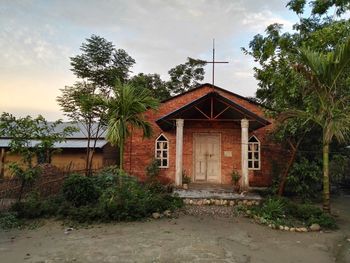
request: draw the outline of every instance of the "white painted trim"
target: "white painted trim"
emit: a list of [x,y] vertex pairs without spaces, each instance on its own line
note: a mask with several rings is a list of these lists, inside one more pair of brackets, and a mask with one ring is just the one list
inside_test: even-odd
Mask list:
[[157,154],[157,143],[160,137],[162,136],[166,139],[167,143],[167,166],[163,166],[162,164],[158,167],[161,169],[165,169],[169,168],[170,158],[170,142],[168,138],[162,133],[156,138],[155,142],[155,146],[154,153],[155,159],[157,159],[158,161]]
[[249,180],[248,159],[248,149],[249,129],[249,120],[245,119],[242,119],[241,122],[241,177],[241,187],[243,191],[248,191],[249,189]]
[[176,119],[176,152],[175,171],[175,184],[178,186],[182,186],[182,182],[183,164],[183,132],[184,120],[182,119]]
[[[250,136],[252,137],[249,137],[248,141],[248,145],[251,144],[258,144],[258,166],[257,168],[253,167],[255,168],[249,168],[249,164],[248,167],[248,169],[251,170],[261,170],[261,144],[259,139],[254,135]],[[251,138],[253,138],[253,137],[258,141],[256,142],[250,142]],[[253,153],[255,152],[251,151],[252,153],[253,160],[252,158],[253,165],[254,167],[254,160]],[[250,159],[248,157],[248,164]],[[248,148],[248,154],[249,152],[249,146]]]

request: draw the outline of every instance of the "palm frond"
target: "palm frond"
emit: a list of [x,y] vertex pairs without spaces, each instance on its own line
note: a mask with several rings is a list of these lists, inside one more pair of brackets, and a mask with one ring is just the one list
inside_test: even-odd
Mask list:
[[135,127],[142,130],[144,137],[149,137],[152,132],[152,127],[150,123],[145,120],[143,114],[149,109],[157,109],[159,102],[151,96],[150,91],[140,87],[135,87],[129,84],[124,84],[117,82],[113,90],[114,94],[106,103],[109,105],[109,123],[107,133],[107,140],[111,142],[114,145],[118,145],[123,144],[130,133],[130,128]]

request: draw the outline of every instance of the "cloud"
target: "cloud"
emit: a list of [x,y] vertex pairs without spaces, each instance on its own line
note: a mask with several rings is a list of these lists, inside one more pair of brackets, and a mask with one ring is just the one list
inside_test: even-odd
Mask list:
[[49,27],[45,27],[41,30],[34,31],[30,28],[26,26],[19,27],[17,23],[12,23],[8,23],[6,27],[0,28],[0,48],[3,52],[0,52],[0,59],[2,63],[0,67],[13,68],[24,66],[32,67],[33,65],[46,67],[49,64],[60,62],[62,57],[68,57],[70,48],[50,41],[46,36],[51,33]]
[[[118,48],[122,48],[135,58],[137,63],[134,68],[133,72],[160,73],[165,79],[170,68],[185,61],[187,57],[211,59],[212,38],[216,38],[216,59],[231,61],[228,65],[216,66],[216,84],[244,95],[253,96],[257,87],[252,70],[254,63],[240,51],[240,47],[246,46],[255,34],[262,33],[267,25],[274,22],[283,23],[289,28],[293,22],[285,13],[287,1],[275,0],[198,0],[194,1],[182,0],[139,0],[117,1],[69,0],[35,1],[3,0],[0,4],[0,51],[1,68],[4,78],[0,78],[0,89],[2,93],[5,87],[13,87],[17,82],[11,82],[10,76],[16,75],[29,83],[35,83],[40,88],[38,93],[45,94],[49,101],[54,101],[57,92],[43,90],[49,78],[40,78],[41,75],[50,76],[57,90],[61,86],[72,84],[72,75],[69,71],[69,57],[79,53],[80,44],[92,34],[101,35],[114,43]],[[206,67],[208,73],[205,80],[211,82],[210,65]],[[30,94],[30,86],[22,92]],[[33,82],[34,75],[39,77]],[[55,76],[61,76],[59,82]]]

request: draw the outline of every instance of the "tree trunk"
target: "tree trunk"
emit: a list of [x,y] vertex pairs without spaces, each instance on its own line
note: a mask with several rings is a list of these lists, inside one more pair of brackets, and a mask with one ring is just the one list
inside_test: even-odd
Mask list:
[[5,154],[6,156],[5,148],[3,148],[1,149],[0,160],[0,178],[4,177],[5,163]]
[[280,196],[282,196],[284,192],[285,186],[290,169],[292,166],[294,162],[296,156],[297,150],[296,148],[293,148],[291,157],[290,158],[287,166],[283,174],[279,185],[278,194]]
[[24,189],[25,184],[25,180],[23,179],[22,179],[21,184],[18,200],[18,202],[21,202],[22,197]]
[[287,166],[283,174],[279,185],[278,194],[280,196],[282,196],[284,192],[285,186],[289,172],[295,160],[297,151],[298,151],[299,146],[304,136],[303,137],[299,139],[295,146],[289,141],[292,151],[292,154],[290,158]]
[[91,121],[90,119],[87,125],[87,135],[88,139],[86,152],[86,156],[85,171],[85,175],[87,176],[89,175],[89,171],[90,163],[89,165],[90,157],[90,151],[91,135]]
[[119,166],[120,170],[123,170],[123,159],[124,145],[124,141],[122,141],[119,147],[120,154],[119,159],[120,161]]
[[324,138],[323,140],[323,211],[329,213],[330,213],[330,189],[329,170],[329,144]]

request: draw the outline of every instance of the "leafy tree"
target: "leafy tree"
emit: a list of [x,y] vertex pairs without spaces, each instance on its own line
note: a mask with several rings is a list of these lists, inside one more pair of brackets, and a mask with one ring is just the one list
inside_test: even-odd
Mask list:
[[97,88],[104,90],[112,88],[117,80],[124,82],[127,80],[130,72],[130,68],[135,64],[135,60],[123,49],[116,49],[112,43],[101,37],[93,35],[84,42],[81,47],[82,54],[76,56],[71,58],[72,72],[80,79],[86,80],[88,83],[92,83]]
[[[347,0],[315,0],[311,1],[308,2],[311,6],[311,13],[314,15],[326,15],[330,8],[335,8],[335,12],[334,13],[339,16],[340,15],[344,13],[348,10],[350,9],[350,2]],[[304,0],[291,0],[287,5],[288,7],[298,14],[302,14],[304,11],[305,5],[306,5],[308,1]]]
[[203,66],[205,66],[207,62],[198,59],[188,58],[187,61],[183,64],[178,65],[168,71],[170,78],[167,84],[168,88],[173,95],[185,92],[197,86],[202,79],[203,81],[205,72]]
[[57,126],[61,124],[61,120],[56,121],[51,123],[46,121],[46,119],[40,115],[35,118],[29,116],[22,118],[17,118],[8,113],[3,113],[0,117],[0,136],[5,136],[10,138],[9,148],[11,152],[21,156],[21,163],[10,163],[9,167],[13,175],[21,180],[21,186],[19,200],[21,199],[24,187],[28,183],[34,180],[35,178],[40,172],[39,168],[34,166],[34,158],[36,155],[41,162],[50,162],[52,153],[55,152],[53,148],[55,143],[65,141],[66,137],[75,131],[75,127],[66,127],[60,131],[56,130]]
[[62,110],[67,117],[74,122],[78,123],[87,140],[87,144],[85,162],[85,171],[86,175],[91,175],[93,160],[97,141],[102,138],[106,129],[107,108],[102,104],[100,103],[101,99],[106,97],[104,93],[99,93],[93,84],[88,84],[84,82],[79,82],[72,86],[67,86],[63,89],[61,89],[62,95],[57,98],[57,100]]
[[[304,97],[308,107],[304,110],[296,109],[285,110],[282,114],[287,118],[298,118],[305,119],[305,122],[311,122],[322,128],[323,156],[323,210],[330,213],[330,192],[329,169],[329,146],[334,138],[341,142],[345,142],[350,133],[350,94],[348,88],[345,90],[341,80],[346,68],[350,63],[350,37],[344,44],[337,46],[335,50],[330,52],[325,53],[313,51],[309,48],[304,48],[300,50],[301,63],[295,65],[294,69],[307,80],[309,85],[305,86],[303,90]],[[350,78],[346,73],[345,77]]]
[[159,99],[161,101],[170,97],[171,97],[171,94],[167,82],[161,79],[159,74],[149,74],[139,73],[139,74],[132,77],[129,82],[132,86],[143,88],[145,88],[149,90],[152,97]]
[[135,61],[124,49],[116,49],[112,43],[101,37],[93,35],[84,42],[81,46],[81,54],[71,58],[72,72],[77,76],[80,81],[71,86],[68,86],[61,90],[63,94],[57,98],[59,104],[65,115],[73,121],[82,125],[82,130],[85,134],[87,139],[87,144],[85,168],[87,176],[91,174],[93,161],[97,140],[101,138],[106,128],[106,119],[107,109],[100,104],[101,98],[107,99],[110,95],[112,89],[117,81],[126,82],[129,76],[131,67],[134,65]]
[[[273,24],[267,27],[265,36],[257,34],[249,44],[249,49],[243,48],[244,53],[252,56],[259,65],[254,68],[255,74],[259,87],[256,94],[257,100],[267,107],[266,113],[273,117],[276,117],[287,108],[293,108],[302,110],[306,110],[308,103],[303,95],[303,91],[309,84],[306,80],[291,67],[291,64],[301,63],[298,49],[307,46],[318,52],[328,51],[332,51],[337,44],[345,41],[348,36],[350,25],[349,21],[328,16],[331,7],[336,7],[336,14],[341,15],[343,10],[348,9],[348,4],[344,1],[316,1],[296,0],[289,2],[287,6],[299,16],[300,20],[294,27],[294,32],[282,32],[283,26],[280,24]],[[297,154],[298,149],[305,146],[309,152],[311,148],[316,151],[322,150],[307,142],[315,143],[317,138],[313,138],[315,134],[320,134],[319,128],[313,125],[306,127],[304,121],[299,119],[293,119],[278,126],[274,134],[275,139],[288,147],[290,151],[290,158],[287,166],[281,177],[279,192],[282,195],[286,178],[292,166]],[[312,11],[310,16],[304,12],[305,6],[311,3]],[[323,3],[328,7],[326,11],[320,12],[318,6]],[[346,80],[344,79],[339,83],[339,85],[346,85]],[[317,157],[314,153],[310,158]]]
[[144,119],[143,114],[147,109],[156,109],[158,106],[158,100],[152,97],[149,90],[137,88],[129,84],[123,84],[118,82],[113,90],[114,92],[113,96],[104,101],[109,110],[109,115],[107,134],[107,140],[113,145],[117,145],[120,150],[120,169],[123,169],[123,162],[124,144],[127,138],[130,134],[130,129],[134,127],[142,130],[144,137],[149,137],[152,131],[151,124]]

